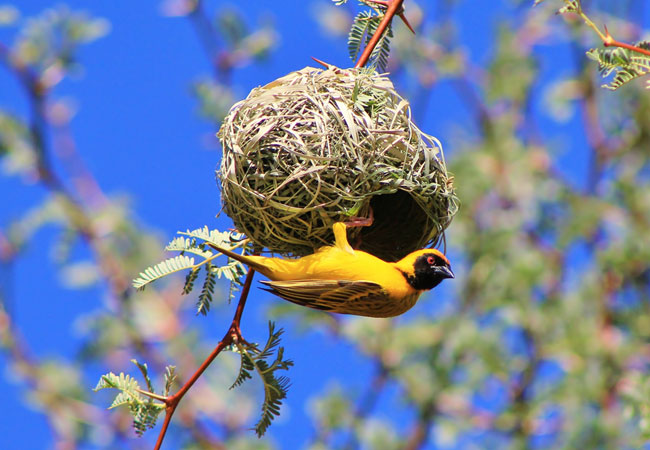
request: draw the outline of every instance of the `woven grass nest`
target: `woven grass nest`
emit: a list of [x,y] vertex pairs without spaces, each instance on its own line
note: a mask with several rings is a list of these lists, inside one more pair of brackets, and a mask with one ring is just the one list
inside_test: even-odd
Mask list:
[[235,226],[257,245],[273,252],[298,256],[312,253],[314,249],[333,242],[332,223],[356,217],[367,217],[371,207],[374,218],[373,226],[349,228],[348,236],[352,245],[388,261],[394,261],[417,249],[438,243],[458,207],[451,179],[446,170],[442,148],[438,140],[421,132],[410,119],[409,103],[397,94],[390,80],[384,76],[361,69],[340,69],[332,67],[326,70],[307,67],[252,90],[248,97],[231,108],[218,134],[224,151],[221,166],[217,173],[221,186],[224,211],[233,219]]

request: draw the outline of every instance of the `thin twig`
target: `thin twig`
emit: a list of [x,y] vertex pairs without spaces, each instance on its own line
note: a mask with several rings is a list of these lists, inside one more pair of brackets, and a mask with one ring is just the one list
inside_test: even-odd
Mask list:
[[650,50],[645,49],[613,39],[606,26],[604,26],[604,32],[600,30],[582,9],[580,2],[578,2],[578,8],[576,12],[586,25],[593,30],[599,37],[602,40],[605,47],[617,47],[624,48],[628,50],[648,56],[650,56]]
[[611,46],[624,48],[628,50],[648,56],[650,56],[650,50],[644,49],[637,46],[632,45],[622,42],[615,40],[607,31],[607,36],[604,42],[604,47],[611,47]]

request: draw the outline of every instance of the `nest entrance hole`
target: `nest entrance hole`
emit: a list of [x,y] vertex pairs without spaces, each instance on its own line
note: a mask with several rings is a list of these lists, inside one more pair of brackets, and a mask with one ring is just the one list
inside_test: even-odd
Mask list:
[[374,215],[374,220],[371,226],[361,228],[359,234],[361,242],[359,249],[365,251],[389,262],[395,262],[412,252],[424,246],[427,242],[422,242],[424,230],[431,226],[427,215],[410,194],[404,191],[397,191],[396,193],[373,196],[369,203]]

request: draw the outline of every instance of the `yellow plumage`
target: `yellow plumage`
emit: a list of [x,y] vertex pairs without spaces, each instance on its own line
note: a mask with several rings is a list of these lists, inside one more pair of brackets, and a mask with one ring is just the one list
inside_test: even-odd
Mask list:
[[402,314],[414,305],[422,292],[433,287],[445,278],[453,277],[448,260],[436,249],[424,249],[411,253],[396,263],[388,263],[368,253],[352,249],[347,240],[345,223],[336,223],[333,227],[336,244],[318,249],[314,254],[296,259],[287,259],[240,255],[225,249],[214,247],[219,251],[247,265],[270,279],[266,284],[271,292],[287,300],[304,306],[333,312],[375,317],[388,317]]

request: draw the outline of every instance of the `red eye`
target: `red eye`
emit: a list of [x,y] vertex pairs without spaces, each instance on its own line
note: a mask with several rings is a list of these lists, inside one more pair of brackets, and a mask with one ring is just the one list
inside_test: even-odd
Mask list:
[[435,258],[433,256],[429,256],[427,259],[427,263],[432,266],[435,264]]

